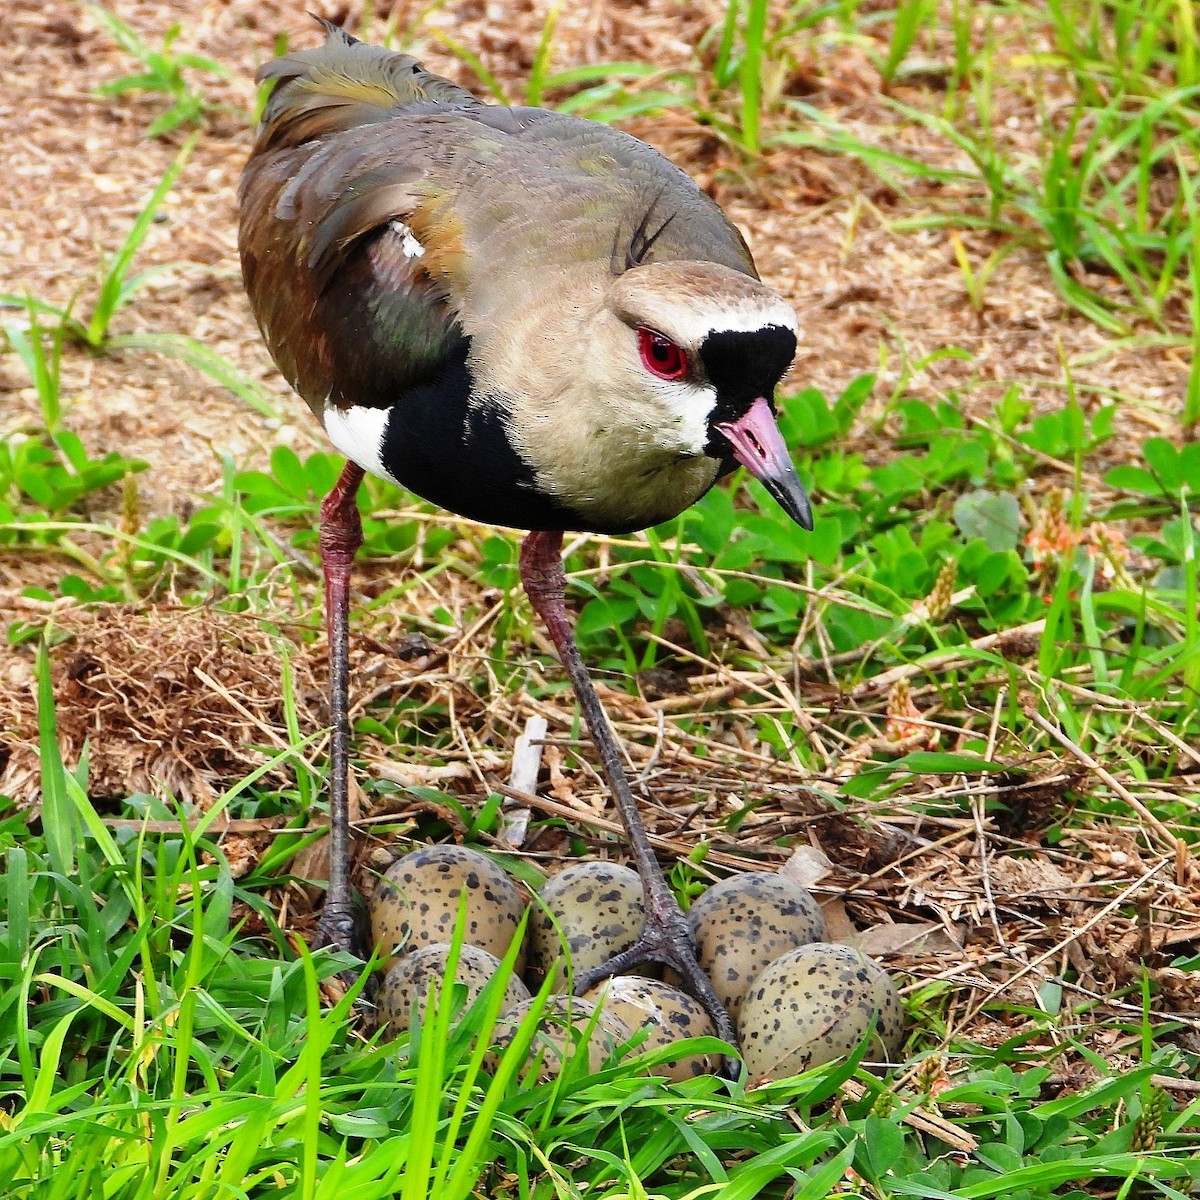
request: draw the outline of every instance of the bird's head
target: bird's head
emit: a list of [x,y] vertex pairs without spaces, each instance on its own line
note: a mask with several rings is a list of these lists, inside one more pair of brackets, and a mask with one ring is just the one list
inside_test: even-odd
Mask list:
[[652,419],[663,449],[672,449],[682,457],[714,459],[731,469],[736,460],[758,478],[784,509],[803,528],[812,529],[812,511],[774,417],[774,392],[796,353],[797,321],[793,308],[775,292],[750,276],[713,263],[652,262],[627,269],[614,280],[606,300],[605,336],[609,361],[618,363],[621,386],[629,390],[625,398]]

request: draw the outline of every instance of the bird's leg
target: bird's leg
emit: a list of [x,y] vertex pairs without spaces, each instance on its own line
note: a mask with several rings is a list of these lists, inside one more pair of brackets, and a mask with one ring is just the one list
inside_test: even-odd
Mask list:
[[678,973],[686,989],[711,1013],[720,1037],[737,1045],[733,1024],[696,959],[694,944],[688,921],[667,884],[653,851],[625,771],[620,749],[579,652],[565,604],[566,579],[561,556],[562,532],[531,532],[522,543],[519,563],[522,583],[532,605],[545,624],[571,680],[591,736],[599,752],[607,781],[621,816],[644,891],[645,924],[634,946],[611,959],[605,964],[576,978],[576,991],[582,991],[609,976],[651,961],[668,965]]
[[330,659],[330,710],[331,722],[330,779],[330,860],[327,892],[313,945],[354,953],[356,949],[354,905],[350,885],[349,816],[348,790],[349,758],[348,680],[349,666],[349,582],[354,557],[364,538],[355,496],[364,476],[363,469],[348,461],[332,491],[323,500],[320,512],[320,549],[324,576],[326,621]]

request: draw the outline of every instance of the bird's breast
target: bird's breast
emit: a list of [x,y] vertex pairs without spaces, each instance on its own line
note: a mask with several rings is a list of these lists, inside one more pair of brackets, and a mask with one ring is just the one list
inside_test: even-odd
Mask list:
[[536,473],[511,443],[507,406],[501,397],[477,397],[468,360],[469,343],[465,342],[429,379],[409,388],[387,406],[324,406],[323,423],[332,442],[339,450],[369,473],[396,483],[455,514],[486,523],[533,529],[581,528],[577,516],[539,488]]
[[636,531],[673,519],[703,496],[717,480],[722,464],[704,455],[682,456],[677,454],[620,452],[612,444],[618,439],[602,439],[592,455],[584,453],[544,465],[537,475],[541,488],[578,517],[571,528],[614,534]]
[[640,454],[603,436],[586,451],[535,462],[523,447],[512,414],[512,404],[502,395],[476,393],[466,341],[432,378],[408,390],[388,407],[325,407],[323,422],[333,444],[367,472],[394,482],[453,513],[481,522],[526,529],[563,529],[616,534],[634,531],[672,518],[706,492],[718,475],[720,465],[708,457],[681,458],[654,453]]

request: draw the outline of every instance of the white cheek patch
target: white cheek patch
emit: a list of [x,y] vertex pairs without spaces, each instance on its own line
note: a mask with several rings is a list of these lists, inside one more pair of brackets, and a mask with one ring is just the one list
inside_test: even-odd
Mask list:
[[365,407],[338,408],[327,404],[323,414],[323,423],[329,439],[339,451],[366,471],[378,477],[394,482],[398,482],[385,468],[382,458],[383,442],[391,410]]
[[702,454],[711,437],[709,423],[717,402],[715,389],[680,381],[676,382],[658,381],[654,387],[664,401],[668,416],[659,429],[665,447],[687,455]]

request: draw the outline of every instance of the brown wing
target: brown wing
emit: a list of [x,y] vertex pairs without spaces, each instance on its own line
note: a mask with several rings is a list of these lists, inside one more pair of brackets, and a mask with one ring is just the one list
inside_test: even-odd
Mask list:
[[[462,338],[440,277],[449,256],[446,196],[430,184],[421,154],[405,155],[406,127],[413,116],[479,107],[476,98],[421,68],[413,59],[358,43],[334,28],[323,47],[274,60],[261,70],[258,78],[278,80],[239,190],[239,242],[246,290],[268,348],[284,375],[319,416],[325,403],[385,406],[410,387],[425,381],[461,350]],[[428,252],[421,242],[444,248]]]

